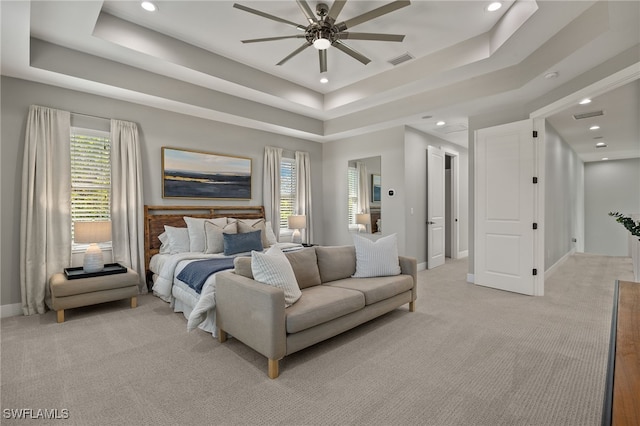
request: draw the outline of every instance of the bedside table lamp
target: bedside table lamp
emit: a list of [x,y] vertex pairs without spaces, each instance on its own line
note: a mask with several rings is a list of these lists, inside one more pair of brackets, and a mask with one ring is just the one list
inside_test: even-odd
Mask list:
[[292,243],[301,243],[301,236],[300,229],[306,228],[306,215],[292,215],[288,217],[288,228],[294,230],[292,237]]
[[371,214],[363,213],[359,213],[361,214],[356,214],[356,224],[358,224],[358,233],[360,233],[362,226],[363,225],[364,225],[365,233],[367,229],[367,225],[369,225],[371,220],[370,215]]
[[86,243],[90,244],[86,251],[84,256],[83,267],[84,271],[88,273],[101,271],[104,267],[103,253],[97,243],[110,241],[112,240],[111,231],[111,221],[93,221],[91,222],[74,222],[74,243]]

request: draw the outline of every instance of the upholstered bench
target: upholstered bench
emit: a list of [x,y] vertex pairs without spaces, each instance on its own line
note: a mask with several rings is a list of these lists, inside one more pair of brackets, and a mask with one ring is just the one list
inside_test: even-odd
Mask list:
[[93,277],[68,280],[63,273],[58,273],[52,276],[49,281],[50,293],[47,303],[51,309],[57,311],[57,323],[64,323],[64,310],[112,301],[131,298],[131,308],[135,308],[137,304],[139,277],[135,271],[128,269],[126,273],[115,274]]

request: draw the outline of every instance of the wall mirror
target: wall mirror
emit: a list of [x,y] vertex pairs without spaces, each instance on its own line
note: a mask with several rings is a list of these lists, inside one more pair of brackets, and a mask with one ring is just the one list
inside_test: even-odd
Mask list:
[[355,159],[348,162],[348,226],[350,232],[355,232],[373,234],[382,234],[381,200],[382,196],[382,188],[381,159],[380,155],[372,157]]

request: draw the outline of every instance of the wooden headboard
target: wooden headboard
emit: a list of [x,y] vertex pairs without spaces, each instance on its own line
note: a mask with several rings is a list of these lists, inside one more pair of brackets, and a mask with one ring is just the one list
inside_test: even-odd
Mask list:
[[159,252],[160,244],[158,237],[164,230],[165,225],[176,227],[187,227],[183,217],[186,216],[202,218],[212,218],[231,217],[241,219],[256,219],[265,217],[263,206],[155,206],[145,205],[144,209],[145,245],[145,269],[148,274],[149,268],[149,264],[151,257]]

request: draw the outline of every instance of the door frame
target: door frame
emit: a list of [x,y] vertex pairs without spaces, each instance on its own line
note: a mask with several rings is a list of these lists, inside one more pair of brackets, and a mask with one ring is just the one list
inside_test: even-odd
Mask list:
[[459,252],[459,152],[447,147],[442,149],[445,153],[445,156],[451,157],[451,171],[452,169],[451,178],[451,221],[452,225],[451,236],[451,259],[458,259],[462,257]]

